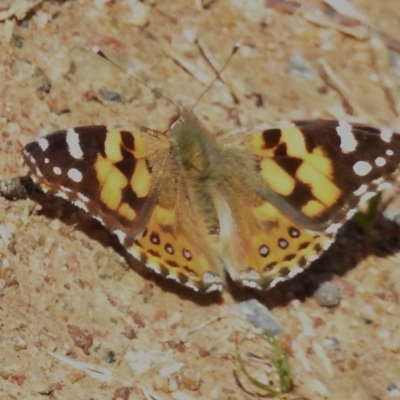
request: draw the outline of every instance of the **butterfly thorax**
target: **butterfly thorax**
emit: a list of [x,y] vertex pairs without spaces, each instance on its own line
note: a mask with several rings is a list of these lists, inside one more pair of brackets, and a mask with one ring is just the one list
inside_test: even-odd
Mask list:
[[219,230],[219,225],[218,218],[214,203],[215,169],[215,145],[214,140],[190,110],[184,108],[181,111],[181,120],[171,129],[171,149],[177,168],[184,177],[191,207],[197,207],[193,211],[203,216],[207,229],[210,234],[217,234]]
[[171,129],[171,143],[172,151],[179,165],[190,178],[197,181],[202,182],[206,181],[211,178],[214,143],[212,138],[194,115],[189,110],[183,109],[181,117],[182,121],[180,121]]

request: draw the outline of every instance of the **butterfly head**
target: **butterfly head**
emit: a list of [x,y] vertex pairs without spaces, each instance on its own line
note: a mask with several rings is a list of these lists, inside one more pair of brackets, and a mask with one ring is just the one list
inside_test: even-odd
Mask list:
[[200,122],[190,108],[184,107],[179,108],[180,116],[178,120],[173,125],[170,130],[171,144],[172,151],[175,156],[178,163],[187,172],[195,175],[199,173],[199,177],[205,173],[207,173],[210,166],[214,148],[215,148],[214,142],[207,130]]

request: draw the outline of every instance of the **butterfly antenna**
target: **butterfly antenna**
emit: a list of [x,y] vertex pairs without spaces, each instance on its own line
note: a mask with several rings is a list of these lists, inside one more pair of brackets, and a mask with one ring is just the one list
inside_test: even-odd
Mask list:
[[136,82],[143,86],[147,88],[155,94],[167,101],[168,103],[172,104],[178,113],[179,115],[179,109],[175,103],[170,99],[162,94],[161,92],[145,83],[126,71],[118,64],[109,58],[97,47],[93,47],[92,49],[94,53],[95,53],[101,57],[109,62],[122,72],[126,74]]
[[[241,43],[237,42],[232,49],[231,53],[227,60],[225,62],[221,69],[218,72],[210,62],[209,63],[216,73],[215,77],[207,86],[199,96],[192,107],[193,110],[196,105],[197,105],[199,101],[203,96],[213,85],[218,79],[220,79],[222,73],[225,69],[229,63],[232,58],[239,49],[241,47]],[[200,47],[200,50],[204,57],[207,59],[206,55],[205,55],[203,50]]]

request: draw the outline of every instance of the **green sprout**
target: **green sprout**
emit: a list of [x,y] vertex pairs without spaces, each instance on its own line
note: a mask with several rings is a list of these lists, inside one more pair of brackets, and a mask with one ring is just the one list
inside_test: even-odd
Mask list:
[[377,194],[368,201],[367,208],[365,212],[357,212],[354,219],[364,230],[369,231],[372,227],[377,217],[379,205],[381,201],[382,195],[379,191]]
[[269,330],[264,330],[261,336],[264,340],[265,338],[275,351],[274,357],[270,361],[277,373],[279,378],[279,389],[276,389],[259,381],[252,376],[251,375],[246,368],[244,360],[239,353],[238,348],[236,350],[236,356],[242,372],[253,385],[267,392],[273,397],[279,397],[283,394],[288,392],[293,387],[293,378],[288,359],[286,351],[281,346],[279,342],[273,334]]

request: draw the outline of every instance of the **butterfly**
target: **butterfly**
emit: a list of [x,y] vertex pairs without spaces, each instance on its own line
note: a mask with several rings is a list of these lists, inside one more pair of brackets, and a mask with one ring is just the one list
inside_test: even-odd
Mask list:
[[144,128],[114,129],[103,126],[88,126],[61,130],[27,144],[23,150],[23,160],[32,178],[41,188],[69,201],[89,213],[112,231],[129,253],[155,272],[197,291],[211,292],[222,290],[227,273],[236,283],[253,288],[266,289],[301,272],[327,249],[346,220],[351,219],[359,207],[381,190],[394,183],[399,175],[400,137],[387,128],[380,130],[368,126],[340,121],[314,120],[291,122],[238,134],[212,135],[201,123],[190,109],[181,107],[179,120],[165,133]]

